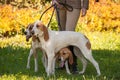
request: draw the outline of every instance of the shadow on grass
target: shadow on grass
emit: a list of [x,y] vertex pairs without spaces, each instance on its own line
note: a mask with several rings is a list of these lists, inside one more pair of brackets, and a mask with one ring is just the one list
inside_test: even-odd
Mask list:
[[[7,74],[5,75],[10,75],[12,74],[17,76],[20,75],[26,75],[30,77],[43,77],[43,79],[47,79],[46,76],[46,74],[44,68],[42,64],[41,57],[42,53],[38,51],[39,58],[38,61],[39,70],[36,74],[34,71],[34,59],[32,56],[31,61],[31,69],[26,69],[27,58],[29,53],[29,49],[21,48],[15,48],[15,49],[11,47],[7,47],[5,48],[0,48],[0,74],[1,76]],[[101,72],[102,75],[98,78],[103,80],[106,79],[118,79],[120,78],[119,74],[120,76],[120,51],[118,50],[93,50],[93,55],[96,60],[99,64]],[[88,78],[91,79],[91,78],[93,79],[96,75],[96,71],[92,64],[90,63],[89,62],[86,70],[84,74],[85,75],[67,75],[67,74],[65,70],[56,70],[56,76],[53,76],[53,78],[61,78],[65,79],[63,78],[72,79],[82,79],[86,77],[88,80]],[[78,59],[78,67],[80,71],[82,68],[81,62]]]

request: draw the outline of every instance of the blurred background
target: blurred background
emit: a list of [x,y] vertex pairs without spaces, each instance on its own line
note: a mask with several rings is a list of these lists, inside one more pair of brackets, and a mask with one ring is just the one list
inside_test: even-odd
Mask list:
[[[12,36],[16,34],[22,34],[22,33],[27,25],[32,22],[39,19],[43,11],[45,10],[51,5],[51,1],[49,0],[0,0],[0,36],[4,36],[4,37],[8,36]],[[120,0],[90,0],[88,13],[87,14],[86,16],[82,18],[80,16],[80,19],[77,26],[76,31],[88,31],[92,32],[97,31],[101,32],[108,31],[113,32],[120,33]],[[46,24],[48,23],[51,16],[52,10],[50,10],[43,16],[42,21]],[[53,17],[50,27],[53,30],[57,30],[57,24],[56,19],[57,18]]]

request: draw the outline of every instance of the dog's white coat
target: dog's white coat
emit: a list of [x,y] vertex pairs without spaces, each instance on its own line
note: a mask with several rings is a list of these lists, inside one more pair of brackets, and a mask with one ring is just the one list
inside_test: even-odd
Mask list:
[[[40,21],[36,21],[33,28],[34,34],[34,35],[38,37],[41,43],[41,46],[45,51],[47,55],[48,59],[47,73],[48,77],[50,74],[54,74],[55,70],[54,67],[55,69],[55,58],[54,60],[55,53],[56,53],[62,48],[66,47],[70,45],[74,46],[80,49],[84,57],[87,59],[93,64],[97,71],[98,77],[101,74],[100,71],[98,63],[95,61],[92,55],[92,53],[91,49],[89,50],[86,46],[86,44],[89,40],[85,38],[86,37],[82,34],[77,32],[69,31],[54,31],[48,30],[49,40],[47,41],[44,40],[44,34],[42,33],[45,33],[41,30],[37,28],[37,24],[42,22]],[[75,54],[77,55],[76,52]]]

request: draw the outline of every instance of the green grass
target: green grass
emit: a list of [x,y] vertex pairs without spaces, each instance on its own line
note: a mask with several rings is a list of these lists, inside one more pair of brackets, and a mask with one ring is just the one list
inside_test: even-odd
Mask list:
[[[34,71],[34,59],[32,56],[31,61],[31,67],[30,69],[26,69],[27,58],[29,53],[29,47],[22,47],[18,45],[25,42],[23,41],[22,43],[20,40],[20,42],[16,39],[14,39],[13,43],[20,43],[15,46],[12,45],[14,44],[6,44],[7,46],[3,47],[3,45],[0,49],[0,80],[50,80],[48,79],[53,80],[120,80],[120,36],[119,34],[111,33],[88,33],[86,34],[91,41],[93,50],[93,55],[96,60],[99,64],[101,72],[102,75],[100,77],[96,78],[96,71],[92,64],[90,63],[89,62],[86,71],[83,75],[67,75],[66,71],[64,70],[56,70],[56,71],[55,75],[51,76],[52,77],[47,77],[47,76],[41,61],[41,57],[42,53],[38,51],[39,58],[38,60],[39,66],[39,70],[36,74]],[[0,46],[2,45],[1,43],[5,44],[7,42],[5,40],[9,41],[10,37],[9,39],[4,39],[0,40]],[[78,67],[80,71],[82,68],[82,66],[80,60],[78,60]],[[27,45],[29,45],[28,43]]]

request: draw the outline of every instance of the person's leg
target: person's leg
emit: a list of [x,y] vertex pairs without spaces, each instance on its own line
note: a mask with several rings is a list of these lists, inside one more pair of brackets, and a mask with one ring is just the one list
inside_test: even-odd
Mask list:
[[[59,9],[59,16],[60,20],[59,18],[61,27],[59,25],[59,30],[62,31],[64,31],[66,26],[66,10],[64,9]],[[56,18],[58,22],[58,14],[56,12]]]
[[80,9],[73,9],[73,11],[71,12],[67,11],[66,20],[66,29],[64,30],[69,31],[75,31],[76,26],[80,15]]
[[[66,31],[75,31],[76,26],[80,15],[80,10],[78,9],[73,9],[73,11],[71,12],[67,11],[66,25]],[[77,73],[78,72],[77,65],[77,58],[74,53],[73,48],[73,46],[70,46],[70,50],[72,51],[73,55],[73,60],[74,64],[73,62],[72,67],[73,74]]]
[[72,69],[72,72],[73,74],[78,73],[77,64],[77,58],[74,53],[73,48],[73,46],[69,46],[69,48],[73,54],[73,64],[71,65]]

